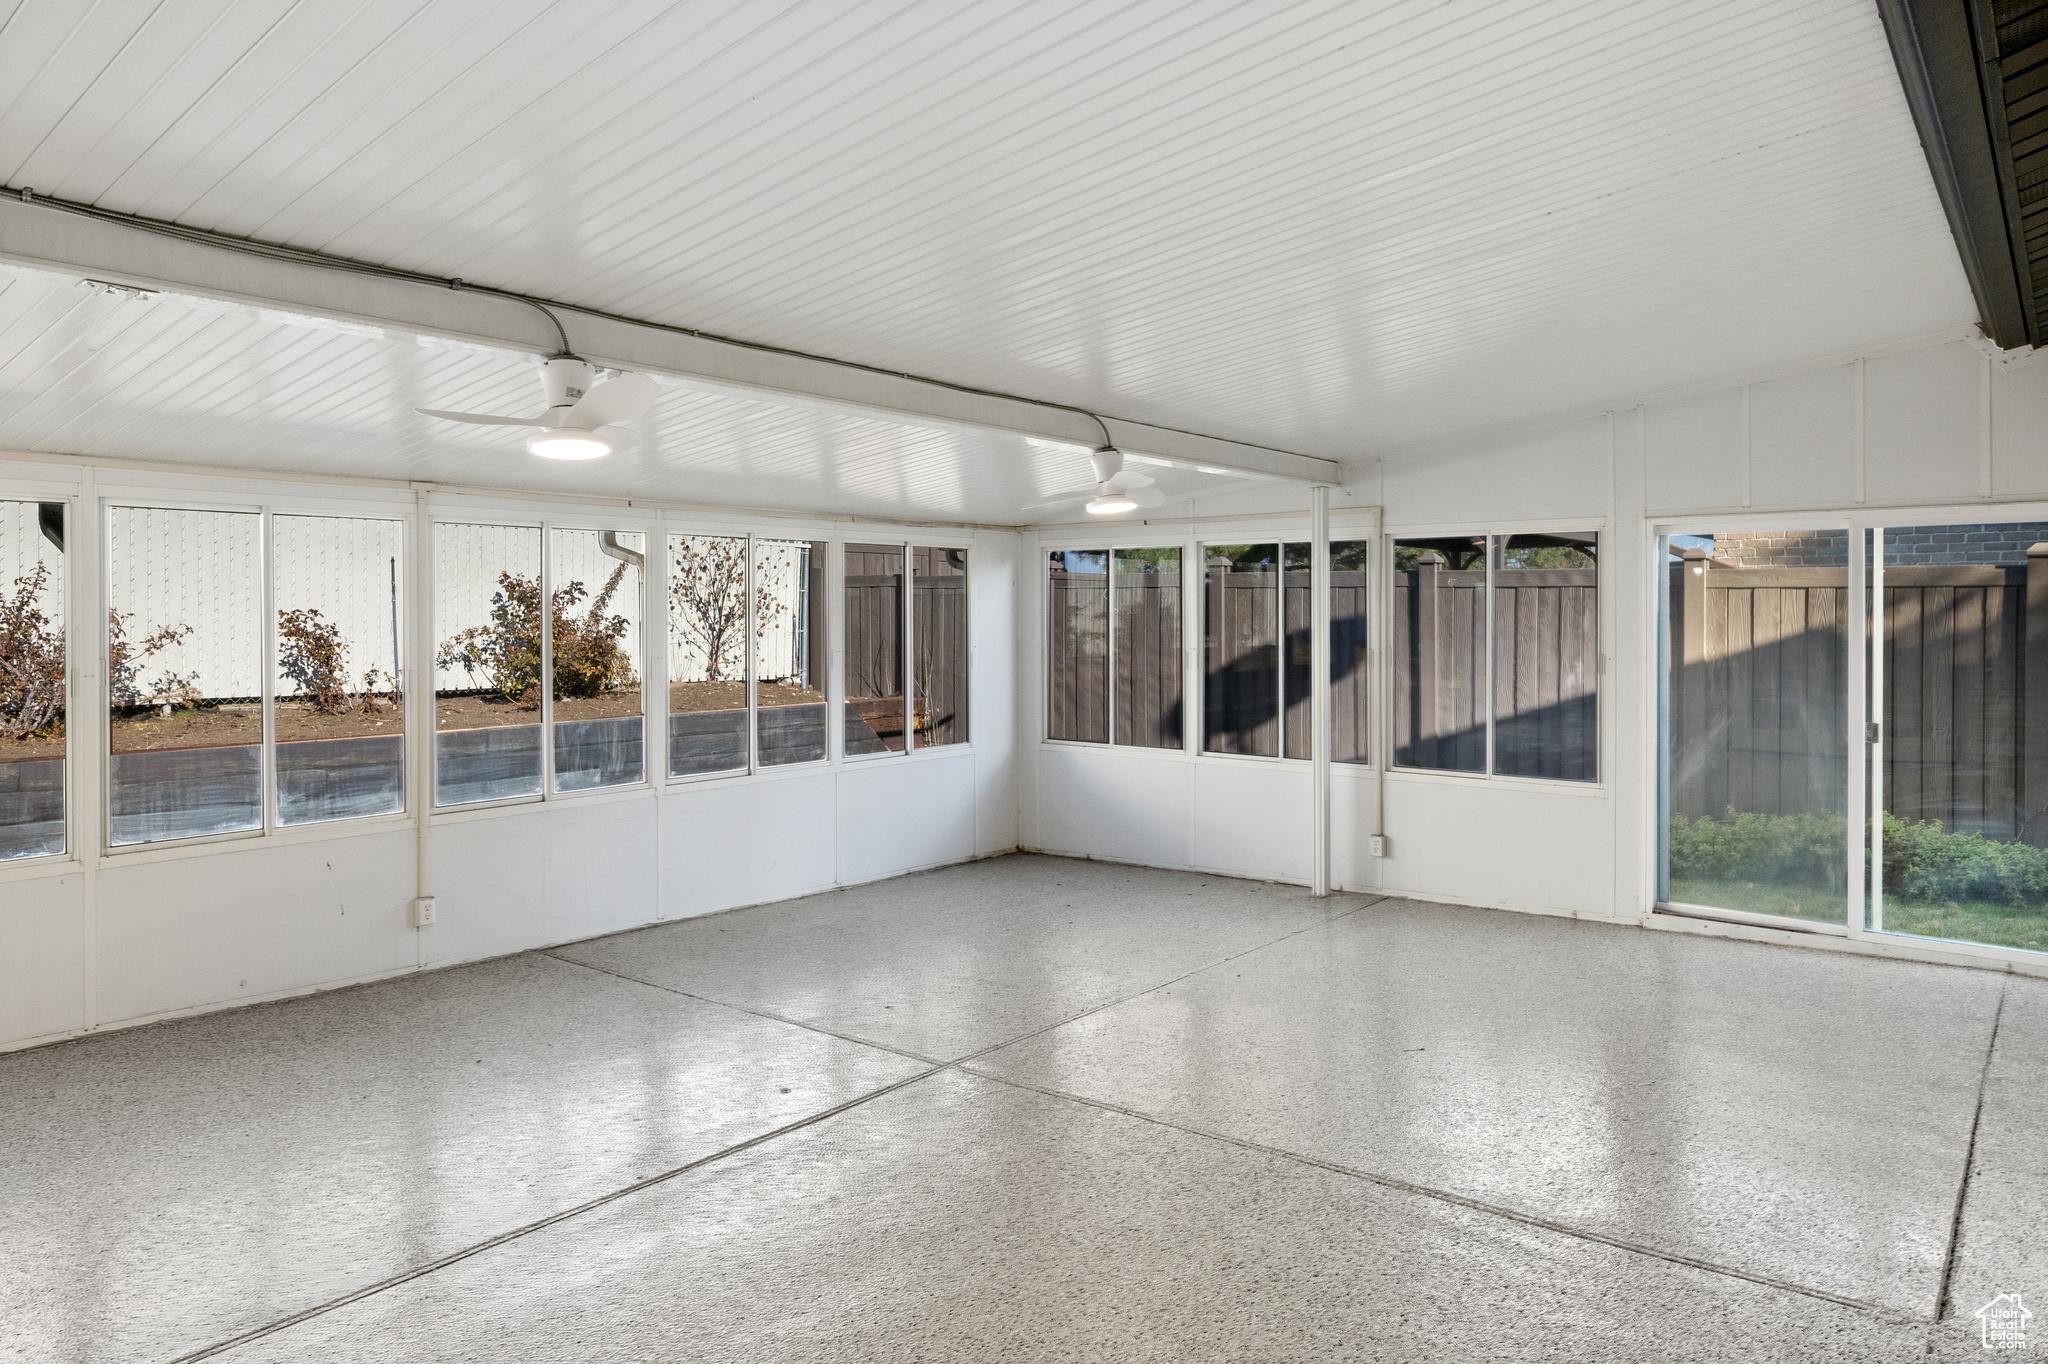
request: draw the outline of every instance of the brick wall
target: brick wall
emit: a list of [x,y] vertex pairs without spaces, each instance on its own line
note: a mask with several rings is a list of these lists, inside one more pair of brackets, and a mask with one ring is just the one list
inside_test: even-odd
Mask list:
[[[1886,530],[1886,566],[1986,564],[2024,565],[2028,546],[2048,540],[2048,522],[1927,526]],[[1714,559],[1738,567],[1782,567],[1839,566],[1847,564],[1850,542],[1846,531],[1800,531],[1723,534],[1714,536]]]

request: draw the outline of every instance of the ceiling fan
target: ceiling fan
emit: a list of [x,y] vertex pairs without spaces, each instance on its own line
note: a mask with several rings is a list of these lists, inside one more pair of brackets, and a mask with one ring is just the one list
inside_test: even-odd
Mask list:
[[1090,459],[1097,477],[1093,490],[1083,489],[1060,495],[1050,501],[1026,507],[1027,511],[1057,506],[1086,499],[1085,511],[1095,515],[1110,515],[1163,504],[1166,498],[1149,475],[1123,469],[1124,454],[1112,445],[1106,445],[1091,452]]
[[660,385],[649,375],[632,373],[596,383],[597,369],[575,356],[557,356],[542,364],[542,380],[548,408],[537,417],[520,418],[419,408],[422,414],[471,424],[538,427],[525,441],[531,454],[554,459],[578,460],[599,458],[631,443],[635,436],[618,425],[641,416],[660,395]]

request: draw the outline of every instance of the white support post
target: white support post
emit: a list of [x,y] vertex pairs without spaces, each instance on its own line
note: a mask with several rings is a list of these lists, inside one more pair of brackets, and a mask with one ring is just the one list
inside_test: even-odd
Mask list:
[[1331,580],[1328,487],[1318,485],[1311,487],[1311,686],[1313,850],[1312,893],[1319,898],[1329,895],[1331,859],[1331,753],[1330,612]]
[[[435,802],[435,755],[437,716],[434,657],[433,576],[434,533],[427,485],[415,485],[415,513],[413,522],[407,598],[410,604],[410,657],[402,661],[405,714],[412,755],[410,780],[416,829],[416,898],[433,895],[429,862],[431,817]],[[416,930],[416,965],[425,966],[424,937]]]
[[93,467],[81,469],[78,493],[65,526],[65,612],[68,618],[69,691],[65,721],[67,790],[66,850],[82,864],[82,924],[79,965],[83,1029],[90,1031],[98,1025],[97,869],[108,845],[110,700],[106,680],[109,556],[106,541],[107,516],[101,505]]
[[1846,715],[1849,731],[1845,746],[1846,768],[1845,925],[1851,937],[1860,936],[1864,930],[1865,869],[1868,864],[1865,838],[1867,833],[1866,774],[1870,754],[1866,680],[1869,597],[1866,590],[1865,532],[1861,526],[1851,526],[1845,535],[1849,546],[1846,577],[1847,644],[1849,657]]

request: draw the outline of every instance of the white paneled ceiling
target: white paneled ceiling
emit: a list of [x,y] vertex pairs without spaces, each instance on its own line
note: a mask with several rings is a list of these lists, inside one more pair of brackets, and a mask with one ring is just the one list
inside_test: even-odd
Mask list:
[[[417,406],[524,416],[542,408],[536,356],[454,346],[181,299],[104,294],[56,277],[0,270],[0,448],[284,473],[426,480],[479,487],[987,524],[1020,524],[1077,518],[1080,501],[1048,505],[1053,497],[1088,489],[1093,477],[1086,449],[671,384],[650,413],[632,424],[639,443],[595,465],[543,460],[526,454],[521,430],[468,426],[418,415]],[[1244,485],[1241,480],[1145,464],[1173,498]]]
[[[40,193],[1335,459],[1967,324],[1976,315],[1870,0],[1459,0],[1088,1],[495,0],[0,0],[0,178]],[[483,361],[195,316],[133,322],[60,380],[90,391],[9,396],[4,437],[134,454],[221,440],[217,462],[279,457],[290,440],[389,470],[453,449],[489,468],[497,453],[481,436],[428,437],[394,407],[485,379]],[[852,419],[696,394],[663,404],[659,470],[642,454],[630,477],[700,482],[748,502],[809,479],[803,505],[911,495],[919,447]],[[297,383],[320,395],[288,437],[265,428],[273,391]],[[98,356],[119,349],[129,367],[116,393]],[[160,429],[145,414],[169,402],[181,415]],[[516,376],[497,374],[501,402],[518,402]]]

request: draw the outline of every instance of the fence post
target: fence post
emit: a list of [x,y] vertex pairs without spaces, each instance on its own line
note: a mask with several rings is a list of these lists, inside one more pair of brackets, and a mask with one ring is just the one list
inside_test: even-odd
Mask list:
[[2021,807],[2024,814],[2021,841],[2036,846],[2048,845],[2048,541],[2028,547],[2025,604],[2024,654],[2019,699],[2025,720],[2021,733]]
[[1446,563],[1439,553],[1429,552],[1420,557],[1416,573],[1417,595],[1415,606],[1416,638],[1416,693],[1417,731],[1414,737],[1415,765],[1435,768],[1439,760],[1436,745],[1439,732],[1439,700],[1437,692],[1438,651],[1438,572]]

